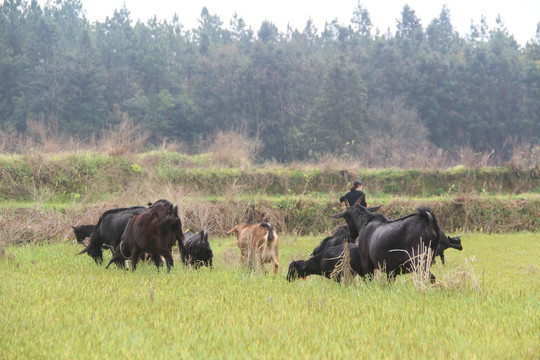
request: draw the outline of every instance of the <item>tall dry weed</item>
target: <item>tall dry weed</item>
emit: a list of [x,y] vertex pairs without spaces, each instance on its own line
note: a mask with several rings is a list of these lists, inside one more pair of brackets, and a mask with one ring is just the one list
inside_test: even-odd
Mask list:
[[412,275],[412,280],[415,287],[419,291],[425,291],[429,289],[432,284],[433,276],[431,272],[431,268],[433,256],[433,250],[430,246],[426,246],[422,241],[417,248],[417,254],[414,254],[414,248],[413,253],[409,255],[412,269],[411,273]]
[[211,152],[215,162],[223,166],[245,168],[251,165],[261,147],[260,141],[249,138],[243,134],[234,132],[229,132],[219,131],[212,137],[206,140],[207,144],[201,146],[202,148],[206,148]]
[[354,274],[350,265],[350,261],[351,259],[350,254],[350,250],[347,243],[344,243],[344,250],[340,255],[340,259],[332,272],[330,278],[335,279],[342,282],[342,284],[346,287],[353,284],[354,280]]
[[117,120],[117,125],[110,128],[104,132],[98,146],[104,151],[110,155],[120,155],[137,153],[143,150],[150,136],[149,132],[143,130],[142,126],[138,125],[135,125],[126,112],[123,112],[116,106],[112,117]]

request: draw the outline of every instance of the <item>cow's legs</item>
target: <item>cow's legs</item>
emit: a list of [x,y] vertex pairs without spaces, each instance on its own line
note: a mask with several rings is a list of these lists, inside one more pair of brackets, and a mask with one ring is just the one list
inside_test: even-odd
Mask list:
[[153,261],[156,266],[159,272],[160,265],[161,267],[162,265],[162,261],[160,255],[156,253],[153,253],[151,256]]
[[133,272],[136,268],[137,264],[139,260],[139,256],[140,252],[139,249],[136,248],[131,250],[132,269]]
[[164,255],[167,267],[167,271],[170,272],[171,267],[175,266],[174,265],[174,263],[172,255],[170,252],[168,252]]

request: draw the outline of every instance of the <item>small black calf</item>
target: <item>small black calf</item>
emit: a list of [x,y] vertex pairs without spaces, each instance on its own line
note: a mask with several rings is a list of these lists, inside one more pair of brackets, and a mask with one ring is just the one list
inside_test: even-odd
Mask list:
[[436,254],[435,256],[439,256],[441,259],[443,266],[445,263],[444,251],[448,248],[452,248],[456,249],[460,251],[463,249],[461,242],[461,238],[459,236],[453,237],[448,237],[441,230],[441,235],[440,242],[437,249]]
[[186,251],[182,251],[182,261],[187,265],[191,265],[197,268],[204,265],[204,266],[213,267],[212,261],[213,255],[208,239],[208,233],[202,229],[197,235],[191,232],[188,232],[184,234],[185,239],[184,243]]

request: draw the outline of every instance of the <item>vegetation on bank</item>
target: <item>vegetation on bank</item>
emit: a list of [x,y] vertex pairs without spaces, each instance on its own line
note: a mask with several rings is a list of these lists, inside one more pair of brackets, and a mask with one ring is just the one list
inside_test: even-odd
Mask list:
[[216,153],[188,155],[170,151],[155,151],[150,153],[114,155],[90,152],[45,154],[0,155],[0,233],[4,243],[21,243],[63,240],[72,237],[71,226],[96,223],[101,213],[110,208],[142,205],[165,197],[181,206],[181,216],[186,228],[207,230],[213,235],[222,235],[237,223],[244,221],[272,221],[282,233],[305,234],[329,233],[339,222],[329,216],[342,210],[337,200],[346,191],[354,179],[361,178],[364,182],[370,205],[383,205],[381,212],[391,218],[396,218],[412,213],[417,206],[429,206],[436,214],[443,229],[450,233],[476,231],[491,232],[540,231],[540,179],[533,169],[491,168],[466,168],[462,166],[436,170],[370,169],[343,167],[339,161],[331,164],[253,165],[248,162],[216,159]]
[[540,172],[535,168],[490,167],[486,168],[467,168],[459,165],[448,169],[419,170],[413,169],[369,169],[338,163],[332,168],[306,164],[279,165],[275,164],[263,165],[224,166],[214,160],[212,154],[190,155],[164,151],[120,156],[89,152],[48,155],[29,154],[25,155],[0,155],[0,197],[4,200],[35,200],[36,196],[44,196],[60,202],[62,197],[85,196],[92,200],[101,200],[104,196],[121,191],[130,185],[148,182],[177,185],[189,191],[198,191],[208,195],[223,195],[226,188],[236,188],[238,192],[250,194],[286,195],[297,194],[342,192],[347,189],[352,181],[358,178],[362,179],[371,195],[430,196],[447,194],[494,193],[507,194],[540,193]]
[[289,284],[285,279],[288,264],[292,259],[306,258],[320,239],[315,237],[282,236],[280,270],[276,277],[258,271],[249,272],[239,264],[239,255],[233,237],[211,239],[216,268],[193,270],[177,263],[171,272],[157,271],[153,264],[141,264],[135,273],[97,266],[87,255],[75,256],[82,246],[73,243],[33,245],[21,247],[8,246],[0,260],[0,308],[4,309],[0,314],[0,358],[146,358],[150,357],[177,358],[312,358],[433,358],[434,354],[440,358],[537,358],[540,352],[537,336],[540,323],[540,310],[537,297],[540,282],[539,243],[535,234],[511,234],[500,235],[470,234],[463,237],[464,251],[447,250],[445,267],[438,262],[433,268],[438,284],[424,288],[416,288],[410,275],[400,276],[395,283],[387,284],[382,277],[370,282],[356,281],[347,287],[315,275]]

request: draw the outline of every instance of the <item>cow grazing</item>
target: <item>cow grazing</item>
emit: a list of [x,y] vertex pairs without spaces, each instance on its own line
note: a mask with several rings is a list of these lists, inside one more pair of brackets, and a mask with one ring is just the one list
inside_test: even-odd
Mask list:
[[256,258],[262,264],[273,262],[273,271],[275,275],[279,267],[279,243],[277,234],[270,223],[263,222],[254,224],[240,223],[227,232],[227,234],[236,233],[237,239],[237,244],[240,249],[241,255],[241,260],[251,266]]
[[158,269],[162,264],[161,257],[164,256],[168,272],[173,265],[172,248],[177,240],[181,253],[185,251],[184,242],[184,236],[182,230],[182,224],[178,214],[178,207],[165,199],[162,199],[157,201],[141,213],[134,215],[129,221],[122,236],[120,243],[114,252],[112,258],[107,266],[107,269],[112,262],[122,266],[124,260],[131,259],[132,263],[132,270],[135,270],[141,253],[145,252],[149,254]]
[[[391,220],[380,214],[374,214],[360,205],[354,205],[343,212],[333,216],[335,218],[345,218],[352,237],[357,237],[363,275],[369,275],[374,273],[375,268],[384,269],[390,278],[400,273],[410,272],[424,262],[428,272],[440,240],[440,230],[434,215],[429,209],[421,208],[417,209],[418,212],[396,220]],[[422,262],[418,252],[430,248],[432,252],[431,259]],[[430,273],[430,278],[433,283],[436,277]]]
[[191,232],[188,232],[184,234],[185,239],[184,243],[186,251],[181,254],[183,262],[187,265],[191,265],[197,268],[203,265],[211,267],[213,266],[212,262],[213,254],[208,239],[208,233],[202,229],[200,232],[196,234]]
[[[330,278],[339,262],[343,260],[345,254],[344,250],[346,245],[349,251],[350,268],[354,274],[362,274],[361,261],[357,244],[345,243],[335,246],[326,247],[316,255],[307,260],[302,260],[292,261],[289,266],[287,277],[287,281],[294,281],[297,277],[304,278],[309,275],[321,275]],[[338,273],[336,277],[336,281],[340,282],[342,273]]]
[[112,249],[116,248],[120,242],[123,233],[129,220],[133,216],[142,212],[148,208],[139,206],[128,208],[117,208],[108,210],[101,215],[91,234],[89,243],[86,248],[77,254],[78,255],[85,253],[92,257],[97,264],[101,264],[103,261],[102,246],[104,245]]
[[82,244],[84,240],[88,237],[90,237],[95,225],[91,224],[93,225],[84,225],[72,226],[72,228],[76,237],[77,242],[81,244]]
[[460,252],[463,248],[462,249],[461,239],[459,236],[453,237],[447,237],[445,233],[441,231],[441,235],[439,245],[436,252],[436,256],[440,256],[443,266],[445,263],[444,251],[449,248],[453,248],[459,250]]
[[[331,236],[325,238],[321,242],[313,251],[310,255],[314,256],[318,254],[324,250],[324,248],[334,246],[341,245],[343,242],[354,243],[356,242],[356,237],[352,237],[349,229],[347,225],[340,225],[333,233]],[[371,212],[375,212],[379,210],[381,206],[376,207],[372,207],[366,209]]]

